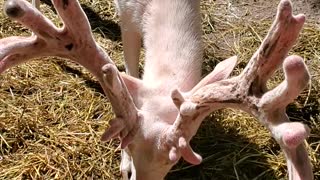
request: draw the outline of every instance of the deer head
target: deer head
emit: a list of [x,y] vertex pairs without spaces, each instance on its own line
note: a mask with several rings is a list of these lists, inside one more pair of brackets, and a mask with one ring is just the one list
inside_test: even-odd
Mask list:
[[[193,164],[200,164],[201,156],[193,151],[189,143],[205,117],[214,110],[229,107],[246,111],[258,119],[271,133],[285,153],[287,159],[289,178],[293,180],[313,179],[312,170],[306,149],[303,143],[309,133],[309,128],[300,123],[290,122],[285,112],[285,108],[306,86],[310,77],[306,66],[301,58],[297,56],[286,56],[296,40],[305,20],[303,15],[293,16],[291,2],[287,0],[281,0],[276,18],[268,34],[241,74],[235,77],[228,78],[236,63],[236,58],[232,57],[218,64],[214,71],[200,81],[202,52],[199,10],[199,1],[190,0],[182,1],[165,0],[160,2],[154,1],[141,1],[142,11],[135,16],[143,15],[140,21],[145,25],[141,28],[146,50],[146,62],[143,78],[139,79],[120,73],[113,62],[93,38],[88,20],[77,0],[52,0],[53,4],[64,24],[63,28],[58,28],[29,3],[23,0],[7,0],[5,7],[5,12],[12,19],[22,24],[32,30],[33,35],[29,37],[10,37],[0,40],[0,74],[9,68],[36,57],[49,56],[57,56],[69,59],[80,64],[89,70],[98,80],[111,103],[115,116],[102,136],[102,140],[107,140],[119,137],[121,141],[121,148],[127,148],[123,151],[122,168],[124,178],[128,178],[128,171],[132,171],[131,179],[163,179],[170,169],[181,157]],[[267,90],[266,82],[281,64],[285,73],[285,80],[273,90]]]

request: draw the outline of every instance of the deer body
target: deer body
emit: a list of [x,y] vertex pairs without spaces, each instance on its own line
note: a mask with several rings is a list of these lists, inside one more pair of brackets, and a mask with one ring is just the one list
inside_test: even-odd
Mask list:
[[[189,142],[196,133],[203,119],[211,112],[218,109],[229,107],[246,111],[258,119],[270,132],[282,149],[286,157],[290,180],[313,180],[313,174],[312,169],[304,143],[310,132],[309,128],[300,122],[291,122],[285,112],[286,106],[293,101],[306,86],[310,78],[309,72],[301,57],[297,56],[287,56],[290,49],[294,44],[305,21],[304,14],[293,16],[291,2],[287,0],[280,0],[276,18],[266,37],[243,71],[236,77],[228,78],[236,63],[236,58],[232,57],[219,63],[212,72],[200,81],[200,74],[202,54],[199,7],[199,0],[120,0],[116,1],[122,23],[121,27],[127,71],[129,75],[119,73],[115,65],[104,50],[97,44],[92,34],[90,24],[78,1],[74,0],[52,0],[53,4],[64,24],[62,28],[57,27],[26,0],[7,0],[4,9],[6,14],[12,19],[31,29],[33,33],[31,37],[9,37],[0,40],[0,73],[12,67],[37,57],[48,56],[56,56],[66,58],[76,62],[88,69],[99,81],[112,106],[115,118],[109,121],[110,125],[102,135],[102,140],[108,140],[119,137],[121,141],[122,154],[121,171],[124,179],[128,179],[131,170],[131,180],[163,179],[170,169],[181,158],[193,164],[199,164],[202,160],[201,156],[193,152]],[[285,75],[285,80],[276,87],[270,90],[266,88],[266,82],[281,64]],[[146,51],[144,75],[138,80],[138,62],[142,37]],[[33,0],[34,5],[39,6],[39,0]]]
[[[178,110],[175,106],[171,98],[171,92],[174,88],[178,88],[183,91],[189,91],[200,80],[202,59],[201,30],[200,23],[199,0],[118,0],[116,3],[121,21],[122,38],[124,45],[124,53],[127,71],[129,74],[137,77],[138,62],[139,54],[137,53],[140,49],[140,38],[142,36],[146,51],[144,72],[143,77],[132,96],[137,108],[143,112],[145,119],[142,124],[140,130],[133,141],[126,150],[122,152],[121,172],[125,178],[128,171],[138,172],[131,175],[133,180],[137,174],[137,179],[163,179],[166,174],[173,164],[166,165],[157,154],[159,134],[173,124],[178,114]],[[133,163],[129,164],[128,157],[133,157]],[[137,171],[129,169],[135,167]],[[132,94],[133,90],[128,89]]]

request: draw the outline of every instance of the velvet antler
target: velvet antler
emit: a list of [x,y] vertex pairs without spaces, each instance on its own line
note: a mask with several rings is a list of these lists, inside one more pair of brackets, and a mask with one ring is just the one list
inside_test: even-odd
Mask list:
[[[56,56],[66,58],[78,63],[87,69],[97,78],[109,99],[116,116],[110,123],[112,130],[106,136],[114,137],[119,135],[122,141],[121,144],[124,148],[131,141],[135,134],[139,118],[138,112],[129,93],[122,77],[113,62],[100,46],[96,43],[91,32],[91,28],[87,18],[80,6],[79,2],[75,0],[52,0],[53,4],[64,24],[63,28],[58,28],[48,19],[29,3],[23,0],[8,0],[5,5],[5,13],[12,19],[29,28],[34,34],[29,37],[10,37],[0,40],[0,73],[11,67],[22,63],[37,57],[50,56]],[[127,76],[123,75],[124,79]],[[130,79],[125,80],[130,82]]]
[[[268,129],[284,151],[287,161],[289,177],[290,180],[309,180],[313,179],[312,167],[305,147],[303,142],[309,136],[309,128],[304,124],[297,122],[290,122],[286,112],[286,106],[293,101],[306,86],[308,84],[310,77],[308,70],[301,57],[295,56],[291,56],[287,57],[288,52],[294,44],[305,21],[305,15],[292,16],[292,6],[290,0],[282,0],[278,7],[278,12],[275,20],[262,44],[253,56],[241,74],[232,78],[220,81],[213,79],[217,76],[214,71],[206,77],[188,93],[184,94],[175,89],[172,93],[172,98],[180,113],[172,127],[168,131],[167,135],[163,136],[161,141],[167,142],[168,146],[169,158],[174,162],[181,155],[199,163],[202,158],[190,148],[189,142],[196,132],[204,118],[210,113],[215,110],[228,107],[242,110],[249,113],[258,119]],[[282,83],[272,90],[268,90],[265,83],[282,63],[285,75],[285,79]],[[227,61],[232,65],[232,58]]]

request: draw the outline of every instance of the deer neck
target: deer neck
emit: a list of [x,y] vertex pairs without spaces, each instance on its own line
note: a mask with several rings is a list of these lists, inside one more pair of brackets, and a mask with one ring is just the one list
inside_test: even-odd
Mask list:
[[153,88],[157,88],[169,94],[172,88],[177,87],[183,91],[188,91],[200,80],[201,72],[202,55],[201,34],[201,29],[198,0],[160,0],[162,1],[154,0],[147,5],[146,11],[144,14],[142,30],[144,35],[144,42],[146,51],[145,64],[143,79],[145,85]]

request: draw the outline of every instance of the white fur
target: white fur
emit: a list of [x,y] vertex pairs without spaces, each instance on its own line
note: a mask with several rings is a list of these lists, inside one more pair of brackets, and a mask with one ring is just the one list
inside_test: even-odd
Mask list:
[[[126,64],[127,72],[131,75],[138,77],[137,71],[140,47],[140,37],[142,37],[146,51],[144,73],[142,77],[142,86],[140,86],[137,94],[133,98],[137,106],[144,114],[144,120],[140,131],[133,142],[127,150],[131,154],[133,162],[133,166],[128,166],[128,153],[122,157],[121,169],[127,169],[126,167],[135,168],[137,174],[133,173],[131,179],[162,179],[174,164],[166,162],[168,157],[159,158],[157,141],[159,134],[168,128],[168,124],[173,124],[178,112],[171,99],[170,93],[172,89],[178,88],[182,91],[189,91],[200,80],[202,59],[201,30],[200,23],[199,0],[116,0],[115,2],[121,20],[122,38],[124,46],[124,55]],[[122,154],[127,153],[123,150]]]

